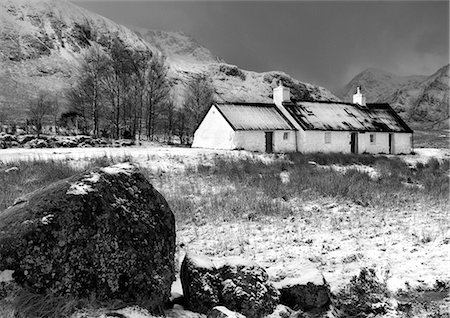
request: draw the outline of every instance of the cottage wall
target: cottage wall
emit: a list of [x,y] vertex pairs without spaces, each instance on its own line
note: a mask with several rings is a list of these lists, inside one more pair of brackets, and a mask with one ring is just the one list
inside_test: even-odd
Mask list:
[[[266,148],[266,142],[265,131],[248,131],[243,130],[235,132],[234,142],[237,149],[243,149],[253,151],[265,152]],[[273,152],[296,152],[295,139],[295,131],[289,130],[278,130],[273,132]],[[288,133],[288,139],[283,139],[284,133]]]
[[[375,154],[380,153],[389,154],[389,133],[381,132],[367,132],[365,133],[358,133],[358,153],[366,153]],[[370,143],[370,135],[374,135],[374,142]]]
[[225,119],[220,113],[215,106],[212,106],[194,134],[194,139],[192,147],[216,149],[234,149],[235,147],[234,142],[235,132]]
[[412,152],[413,150],[413,134],[411,133],[395,133],[394,136],[394,153],[397,154],[408,154]]
[[299,152],[335,152],[350,153],[350,133],[346,131],[343,132],[339,131],[329,131],[331,139],[329,144],[325,142],[325,131],[299,131],[299,136],[298,140],[299,144]]
[[[334,152],[351,153],[351,148],[350,144],[351,136],[351,132],[347,131],[298,131],[298,148],[300,152]],[[389,154],[389,132],[358,132],[357,153],[368,153],[375,154],[382,153]],[[412,133],[393,133],[393,152],[396,154],[409,154],[412,150]],[[329,143],[326,143],[325,133],[329,133]],[[374,134],[374,142],[370,141],[370,134]]]

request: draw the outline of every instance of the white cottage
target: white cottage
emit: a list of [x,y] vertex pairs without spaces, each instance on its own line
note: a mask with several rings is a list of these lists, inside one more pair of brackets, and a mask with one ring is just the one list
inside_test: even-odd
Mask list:
[[413,132],[391,107],[387,104],[366,104],[365,98],[361,93],[359,88],[353,98],[353,103],[348,103],[329,101],[291,101],[289,89],[281,85],[274,89],[273,95],[274,103],[267,104],[255,103],[226,103],[216,104],[212,106],[196,131],[194,137],[193,147],[197,147],[217,149],[241,149],[265,152],[331,152],[354,153],[380,153],[393,154],[408,153],[412,152]]

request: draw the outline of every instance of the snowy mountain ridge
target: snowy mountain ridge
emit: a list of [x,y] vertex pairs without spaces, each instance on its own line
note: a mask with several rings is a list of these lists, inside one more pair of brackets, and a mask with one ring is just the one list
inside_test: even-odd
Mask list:
[[372,68],[367,69],[355,76],[337,95],[345,101],[351,101],[357,86],[361,86],[363,92],[366,96],[368,102],[384,102],[388,103],[409,123],[415,128],[432,129],[448,128],[449,112],[449,65],[446,65],[441,68],[431,75],[421,75],[401,76],[380,70]]
[[180,105],[183,101],[186,84],[195,74],[203,74],[210,77],[216,90],[216,100],[224,101],[271,102],[272,87],[281,79],[293,92],[294,98],[336,100],[336,96],[324,88],[301,82],[282,72],[274,72],[260,73],[242,70],[235,66],[228,64],[216,57],[207,49],[199,44],[192,38],[182,33],[150,30],[133,27],[134,31],[122,25],[63,0],[0,0],[0,83],[0,109],[10,109],[14,120],[26,118],[30,101],[40,90],[49,91],[60,97],[61,104],[67,109],[64,93],[75,81],[83,54],[92,46],[100,46],[107,47],[113,38],[119,38],[132,50],[147,51],[153,54],[162,54],[166,56],[166,63],[169,69],[169,80],[173,89],[176,103]]

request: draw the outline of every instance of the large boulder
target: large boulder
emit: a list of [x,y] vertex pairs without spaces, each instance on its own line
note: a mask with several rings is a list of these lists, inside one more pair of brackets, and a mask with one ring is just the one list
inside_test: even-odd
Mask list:
[[327,309],[330,302],[330,293],[329,286],[322,274],[316,269],[306,269],[302,271],[302,276],[295,278],[287,278],[274,284],[276,288],[280,291],[280,303],[289,307],[295,310],[301,310],[305,311],[323,309]]
[[197,312],[208,313],[215,305],[222,305],[229,309],[240,313],[250,318],[262,317],[273,312],[278,303],[279,293],[269,281],[266,271],[255,263],[236,257],[217,260],[211,260],[204,256],[198,256],[188,253],[183,261],[181,271],[181,279],[184,295],[188,304],[189,309]]
[[13,276],[16,282],[36,293],[51,293],[55,295],[71,295],[77,297],[86,297],[95,295],[98,300],[117,299],[144,304],[148,309],[156,311],[170,296],[171,283],[174,279],[175,225],[174,216],[165,200],[144,177],[133,164],[123,163],[104,168],[96,168],[64,180],[59,181],[17,200],[16,204],[0,213],[0,270],[14,270]]

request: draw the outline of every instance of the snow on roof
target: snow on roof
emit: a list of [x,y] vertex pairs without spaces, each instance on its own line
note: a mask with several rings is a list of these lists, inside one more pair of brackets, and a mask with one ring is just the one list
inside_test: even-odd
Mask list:
[[364,106],[348,103],[320,101],[298,101],[294,103],[284,103],[283,105],[304,130],[327,130],[350,131],[396,132],[413,132],[393,109],[387,104],[368,104]]
[[282,114],[274,104],[246,103],[226,103],[222,104],[216,104],[216,106],[220,112],[232,127],[235,130],[293,130],[294,128],[286,118]]

